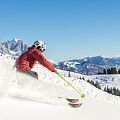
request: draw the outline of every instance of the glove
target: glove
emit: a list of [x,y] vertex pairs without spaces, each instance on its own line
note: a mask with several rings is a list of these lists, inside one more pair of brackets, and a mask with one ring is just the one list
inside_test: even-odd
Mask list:
[[58,70],[55,70],[55,73],[59,75],[60,74],[56,71]]

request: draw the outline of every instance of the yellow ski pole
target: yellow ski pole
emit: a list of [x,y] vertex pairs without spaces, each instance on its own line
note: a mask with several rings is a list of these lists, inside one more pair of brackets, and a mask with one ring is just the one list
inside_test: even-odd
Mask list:
[[65,77],[64,79],[56,70],[55,72],[58,76],[62,78],[63,82],[64,81],[69,85],[76,91],[78,92],[81,97],[81,98],[85,98],[85,94],[82,93],[77,89],[70,83],[66,80],[65,81]]

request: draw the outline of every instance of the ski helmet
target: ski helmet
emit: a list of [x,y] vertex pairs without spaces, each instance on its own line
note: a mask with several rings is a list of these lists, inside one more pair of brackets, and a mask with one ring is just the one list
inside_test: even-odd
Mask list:
[[46,50],[46,46],[45,42],[40,40],[41,41],[35,41],[34,44],[36,48],[42,52],[44,52]]

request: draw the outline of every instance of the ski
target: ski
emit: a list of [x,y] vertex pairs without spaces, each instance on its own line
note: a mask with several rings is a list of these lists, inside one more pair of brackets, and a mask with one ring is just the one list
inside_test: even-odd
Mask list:
[[71,103],[75,103],[79,101],[79,99],[74,99],[66,98],[67,101]]
[[73,99],[67,98],[65,99],[69,102],[68,105],[74,108],[77,108],[81,106],[83,104],[79,102],[79,99]]
[[78,108],[83,104],[81,103],[69,103],[67,104],[74,108]]
[[[66,99],[67,101],[69,106],[74,108],[78,108],[83,104],[78,100],[80,99],[67,98]],[[62,97],[58,97],[60,99],[64,99]]]

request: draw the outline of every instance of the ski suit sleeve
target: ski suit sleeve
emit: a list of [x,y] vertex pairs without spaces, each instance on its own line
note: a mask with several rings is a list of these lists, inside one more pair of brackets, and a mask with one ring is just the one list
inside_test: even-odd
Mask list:
[[50,71],[55,72],[55,67],[47,60],[46,59],[42,54],[37,52],[38,51],[34,51],[31,55],[40,63],[45,67],[49,69]]

